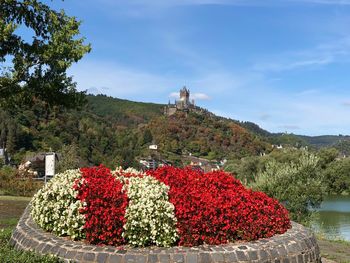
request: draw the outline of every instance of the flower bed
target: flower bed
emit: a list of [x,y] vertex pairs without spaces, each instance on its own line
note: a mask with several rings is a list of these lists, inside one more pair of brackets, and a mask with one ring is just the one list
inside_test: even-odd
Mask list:
[[284,233],[291,226],[287,210],[275,200],[260,192],[254,192],[247,189],[230,174],[220,171],[205,173],[187,168],[163,167],[145,174],[132,169],[124,170],[120,168],[113,172],[102,166],[69,171],[57,175],[41,190],[33,197],[31,215],[39,226],[58,235],[70,236],[74,239],[85,239],[90,243],[95,244],[145,246],[170,246],[174,245],[193,246],[204,244],[221,244],[241,240],[252,240]]
[[73,239],[80,239],[85,237],[85,232],[83,228],[86,222],[84,215],[80,213],[83,205],[77,198],[77,191],[73,188],[75,181],[81,179],[81,174],[79,170],[69,170],[56,176],[51,180],[40,190],[35,195],[31,202],[32,206],[31,214],[35,222],[42,228],[59,236],[69,236]]

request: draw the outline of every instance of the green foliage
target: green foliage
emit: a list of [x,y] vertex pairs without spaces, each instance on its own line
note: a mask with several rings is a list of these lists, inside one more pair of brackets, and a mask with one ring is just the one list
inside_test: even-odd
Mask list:
[[272,144],[285,145],[296,147],[301,147],[306,146],[309,144],[301,136],[292,134],[273,134],[273,136],[271,136],[270,135],[269,140]]
[[[1,66],[0,77],[0,105],[14,108],[23,105],[34,104],[39,100],[45,102],[46,111],[56,105],[63,105],[67,107],[76,107],[84,101],[84,93],[76,91],[76,85],[66,72],[71,65],[81,59],[90,49],[90,45],[84,45],[84,38],[79,37],[79,30],[80,22],[74,17],[67,16],[63,10],[57,12],[39,0],[3,0],[0,5],[0,62],[9,67]],[[20,36],[19,30],[32,34],[31,38]]]
[[0,145],[1,149],[3,147],[7,148],[8,151],[13,152],[19,139],[19,136],[21,136],[17,123],[12,119],[10,114],[9,113],[4,111],[0,109]]
[[14,168],[7,166],[5,166],[0,169],[0,190],[4,195],[27,196],[32,196],[36,192],[42,187],[42,182],[32,180],[32,175],[26,174],[19,176]]
[[20,250],[16,250],[11,246],[9,245],[9,241],[11,236],[12,230],[12,229],[7,228],[9,229],[0,229],[0,258],[2,263],[24,262],[29,263],[55,263],[64,262],[59,259],[59,258],[53,256],[47,255],[48,256],[43,256],[33,253],[35,252],[31,252]]
[[324,184],[326,188],[326,192],[330,194],[341,194],[344,192],[348,192],[346,193],[350,194],[350,159],[348,158],[344,158],[335,161],[329,164],[329,165],[323,172],[323,184]]
[[150,130],[154,140],[160,147],[166,151],[177,154],[188,152],[195,156],[213,159],[219,159],[231,155],[241,156],[250,155],[255,155],[267,149],[268,144],[256,137],[240,126],[232,121],[229,121],[202,114],[192,113],[187,115],[181,112],[179,112],[169,117],[161,117],[153,119],[146,127]]
[[236,159],[230,160],[227,163],[224,168],[224,170],[231,173],[235,175],[236,178],[240,180],[243,184],[247,185],[255,180],[256,174],[264,168],[266,158],[264,158],[256,156],[252,156],[248,157],[245,157],[240,159]]
[[350,154],[350,141],[349,137],[345,137],[345,138],[340,140],[332,146],[335,148],[343,155],[345,155],[349,156]]
[[339,151],[335,148],[321,148],[317,153],[318,157],[320,158],[319,163],[320,168],[324,169],[330,164],[334,161],[336,160],[336,159],[339,155]]
[[322,201],[322,185],[321,178],[319,174],[318,165],[319,158],[315,155],[306,151],[302,151],[301,155],[297,162],[282,163],[275,160],[273,160],[267,163],[265,170],[260,172],[256,175],[255,182],[250,185],[255,189],[264,192],[270,196],[275,198],[284,204],[289,211],[292,219],[300,222],[308,219],[311,214],[310,208],[317,208]]
[[74,169],[81,167],[79,158],[78,153],[78,149],[77,145],[74,143],[70,145],[65,145],[61,148],[60,152],[60,156],[56,171],[57,173],[61,173],[67,170]]
[[349,141],[350,136],[344,136],[340,134],[341,135],[333,135],[313,136],[297,136],[303,139],[309,144],[317,148],[328,147],[334,146],[339,143],[343,141]]
[[256,124],[248,121],[244,121],[246,122],[240,122],[239,124],[243,127],[250,131],[254,134],[256,134],[263,137],[268,137],[272,135],[271,133],[263,129]]
[[143,136],[143,144],[147,144],[152,142],[153,138],[151,131],[148,129],[144,131]]
[[273,160],[280,163],[285,163],[287,164],[291,162],[297,162],[302,154],[303,151],[299,149],[289,148],[284,148],[282,149],[276,149],[266,155],[260,156],[249,156],[241,158],[237,158],[229,159],[224,168],[226,172],[227,171],[235,174],[235,177],[242,181],[245,185],[249,185],[250,183],[254,182],[256,177],[258,173],[265,170],[265,165],[269,162]]
[[[148,144],[155,142],[159,147],[159,158],[167,159],[177,165],[182,165],[181,154],[185,152],[190,152],[194,155],[212,159],[219,159],[228,155],[242,156],[256,154],[268,148],[268,144],[264,142],[234,122],[205,115],[193,114],[185,115],[180,113],[170,117],[163,116],[162,109],[163,105],[144,103],[139,103],[116,99],[100,95],[96,96],[88,95],[88,103],[81,111],[69,110],[58,107],[48,113],[44,110],[45,103],[39,102],[29,108],[20,110],[13,114],[0,110],[0,124],[6,128],[2,135],[3,141],[8,144],[12,143],[10,154],[18,165],[28,151],[34,152],[55,151],[62,154],[63,161],[57,171],[63,171],[67,168],[73,168],[77,166],[98,165],[102,163],[110,167],[121,165],[125,167],[138,167],[137,158],[149,156]],[[69,149],[70,145],[75,145],[74,149]]]
[[153,118],[161,116],[163,113],[163,108],[165,105],[160,104],[137,102],[110,97],[103,95],[99,95],[95,96],[89,95],[87,97],[88,103],[88,107],[89,111],[93,112],[97,115],[115,122],[121,125],[128,126],[133,126],[137,125],[141,123],[145,123]]

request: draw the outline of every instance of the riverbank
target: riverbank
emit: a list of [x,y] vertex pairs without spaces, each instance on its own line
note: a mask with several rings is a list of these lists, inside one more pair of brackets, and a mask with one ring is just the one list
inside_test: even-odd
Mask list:
[[338,239],[343,240],[350,242],[350,196],[342,195],[334,195],[330,196],[326,196],[320,207],[314,215],[313,219],[311,220],[310,224],[316,233],[320,233],[329,239],[334,240]]
[[328,259],[341,263],[350,263],[350,242],[341,240],[330,240],[323,238],[325,237],[317,236],[317,240],[320,248],[321,254],[322,257]]

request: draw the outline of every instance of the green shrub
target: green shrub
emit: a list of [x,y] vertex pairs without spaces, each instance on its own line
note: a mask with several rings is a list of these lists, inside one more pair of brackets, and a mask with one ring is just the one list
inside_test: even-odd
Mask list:
[[19,176],[16,169],[8,166],[3,166],[0,170],[0,189],[3,195],[26,196],[31,196],[35,193],[43,186],[43,182],[33,180],[32,175],[28,174]]
[[326,192],[329,194],[339,194],[346,193],[350,194],[350,158],[344,158],[331,162],[323,172],[323,184],[324,184],[326,188]]
[[56,172],[59,173],[63,172],[70,169],[76,169],[80,167],[80,162],[78,154],[78,149],[77,145],[73,143],[74,144],[69,145],[66,145],[62,146],[61,151],[60,149],[61,155],[59,161],[57,165]]
[[322,185],[318,167],[318,157],[313,154],[303,151],[297,162],[280,163],[275,160],[270,161],[266,164],[265,171],[259,172],[256,177],[254,182],[250,186],[257,190],[264,192],[268,195],[277,199],[284,204],[289,211],[292,219],[301,222],[306,222],[313,211],[309,209],[317,208],[322,203]]

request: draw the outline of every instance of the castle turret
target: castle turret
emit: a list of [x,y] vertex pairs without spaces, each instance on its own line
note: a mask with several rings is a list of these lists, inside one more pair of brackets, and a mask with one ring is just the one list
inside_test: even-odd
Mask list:
[[186,87],[185,85],[180,91],[180,100],[184,102],[184,104],[188,105],[189,103],[190,92]]
[[189,89],[185,88],[187,87],[185,85],[180,91],[180,100],[176,103],[178,108],[182,110],[188,110],[188,109],[190,105],[191,104],[189,99],[190,95],[190,93]]

